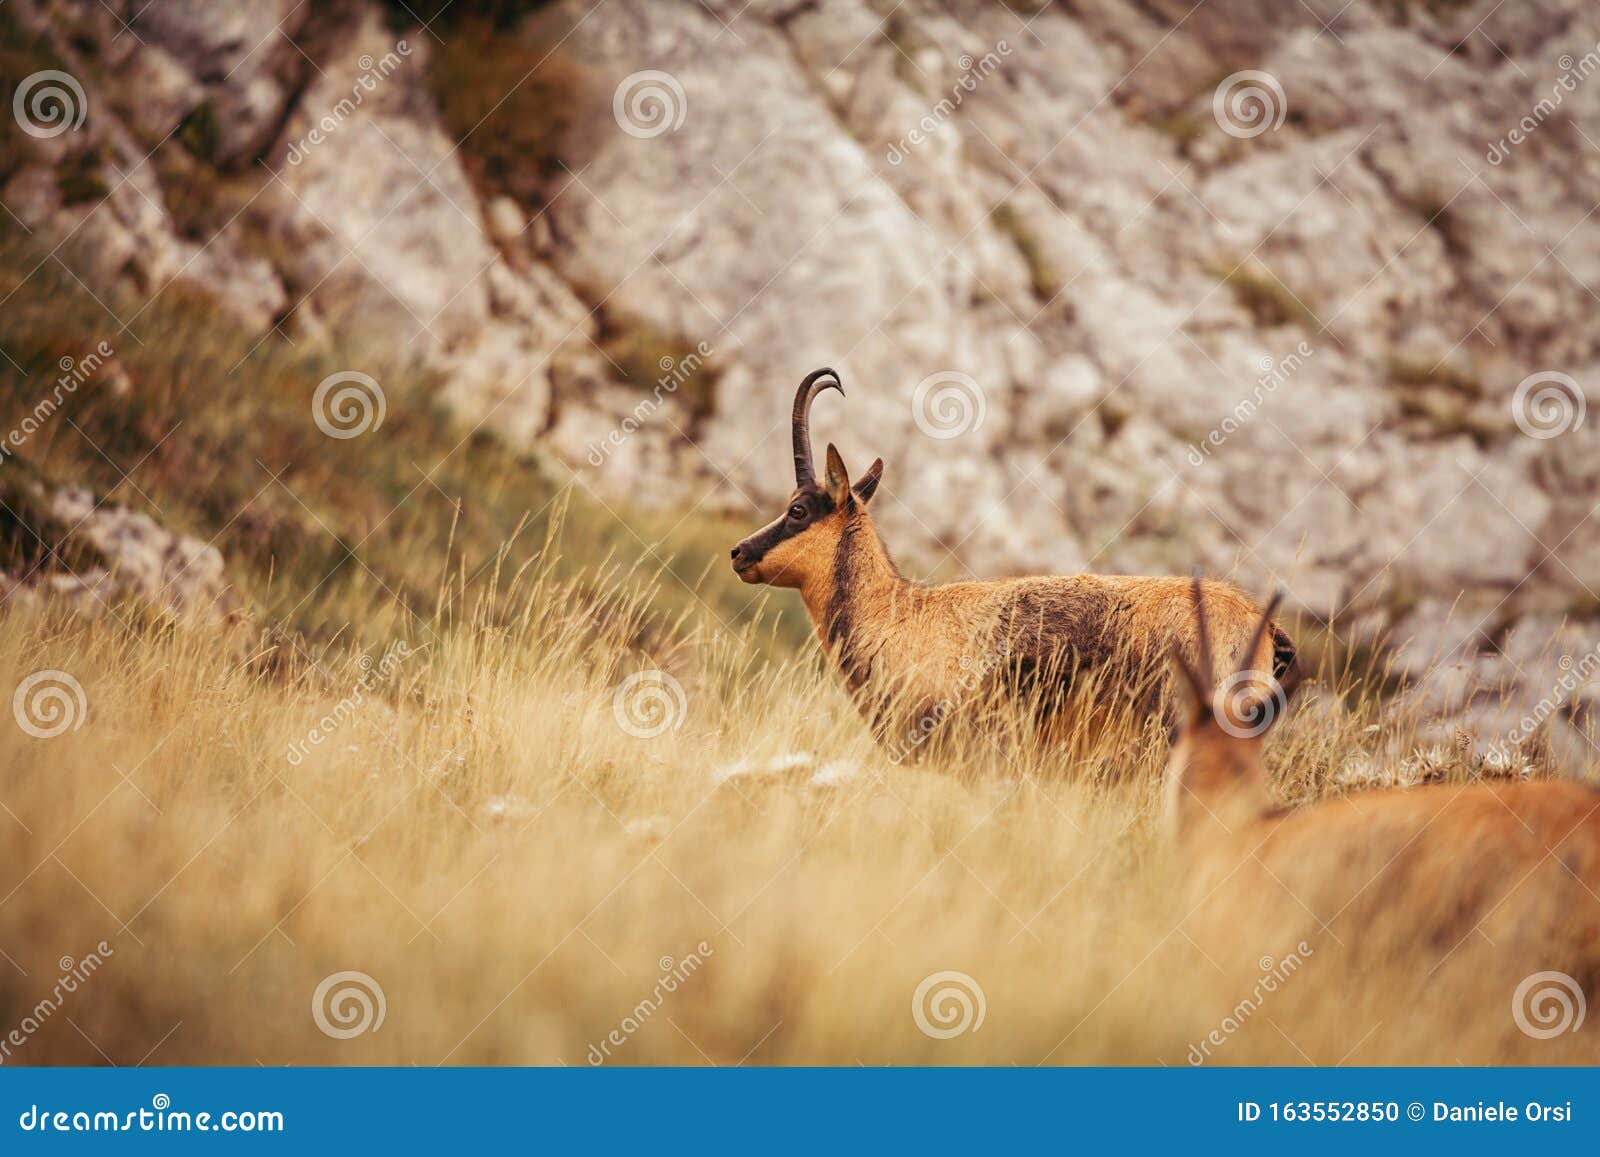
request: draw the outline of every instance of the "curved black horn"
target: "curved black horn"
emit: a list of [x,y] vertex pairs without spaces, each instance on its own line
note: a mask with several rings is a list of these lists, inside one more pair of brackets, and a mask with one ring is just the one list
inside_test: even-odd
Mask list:
[[809,413],[816,396],[829,388],[838,389],[842,396],[844,392],[837,372],[831,368],[823,367],[807,375],[798,389],[793,406],[792,423],[793,452],[797,487],[803,487],[815,482],[814,467],[809,432]]

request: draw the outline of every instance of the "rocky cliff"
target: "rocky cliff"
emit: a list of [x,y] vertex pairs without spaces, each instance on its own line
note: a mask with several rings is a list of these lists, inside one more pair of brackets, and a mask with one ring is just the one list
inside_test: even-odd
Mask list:
[[887,459],[882,521],[908,569],[951,576],[1035,570],[1233,571],[1252,587],[1276,579],[1348,644],[1387,632],[1414,673],[1444,653],[1427,693],[1460,709],[1476,675],[1514,680],[1523,701],[1551,695],[1580,728],[1600,627],[1600,457],[1586,399],[1600,381],[1600,10],[1583,1],[1081,0],[1061,4],[827,0],[431,5],[19,1],[15,18],[44,38],[68,78],[18,90],[0,201],[23,225],[93,256],[74,276],[156,298],[184,284],[220,298],[266,342],[339,342],[434,368],[452,405],[508,440],[540,446],[597,495],[766,515],[788,490],[786,403],[798,377],[822,363],[839,367],[850,396],[820,403],[815,426],[856,469]]

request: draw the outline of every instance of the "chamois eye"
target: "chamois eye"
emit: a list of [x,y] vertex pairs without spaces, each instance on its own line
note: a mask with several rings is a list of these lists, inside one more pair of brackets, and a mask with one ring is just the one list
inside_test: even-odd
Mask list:
[[808,517],[809,513],[808,508],[800,504],[796,504],[789,509],[788,513],[788,517],[796,521],[803,521]]

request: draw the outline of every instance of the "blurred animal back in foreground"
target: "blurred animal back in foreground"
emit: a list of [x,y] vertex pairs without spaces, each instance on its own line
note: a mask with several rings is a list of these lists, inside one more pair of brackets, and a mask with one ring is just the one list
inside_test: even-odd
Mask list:
[[[1265,734],[1254,728],[1267,704],[1255,692],[1229,697],[1215,680],[1211,657],[1202,645],[1198,664],[1181,655],[1176,662],[1190,696],[1170,759],[1163,816],[1187,883],[1182,903],[1186,928],[1221,967],[1246,973],[1261,961],[1302,946],[1321,957],[1316,990],[1326,1000],[1331,986],[1360,986],[1362,974],[1383,965],[1385,977],[1410,977],[1419,1001],[1460,999],[1464,991],[1476,994],[1461,1015],[1504,1018],[1507,1034],[1524,1031],[1510,1004],[1529,979],[1547,973],[1560,976],[1574,1008],[1593,999],[1600,984],[1600,792],[1572,781],[1442,784],[1364,792],[1291,810],[1272,807],[1262,762]],[[1202,644],[1207,632],[1207,597],[1196,584],[1191,598]],[[1592,1036],[1570,1048],[1595,1050]]]

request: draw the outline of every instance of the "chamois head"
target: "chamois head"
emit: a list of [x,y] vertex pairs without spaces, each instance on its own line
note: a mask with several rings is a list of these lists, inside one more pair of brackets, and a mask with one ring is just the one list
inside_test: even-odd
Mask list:
[[847,518],[860,512],[875,494],[884,464],[879,458],[852,487],[840,455],[832,444],[827,446],[824,478],[819,482],[815,475],[809,431],[809,413],[816,396],[829,388],[844,392],[836,371],[825,367],[808,375],[797,390],[792,413],[792,441],[796,484],[782,515],[732,548],[732,568],[746,582],[788,587],[801,587],[809,576],[819,574],[831,566],[839,536]]
[[1251,785],[1259,776],[1263,738],[1273,722],[1287,709],[1287,701],[1303,675],[1298,663],[1291,662],[1278,680],[1269,672],[1251,668],[1283,594],[1277,590],[1264,608],[1248,646],[1242,652],[1239,669],[1217,683],[1201,579],[1193,579],[1198,665],[1180,648],[1174,647],[1173,658],[1188,692],[1188,704],[1181,721],[1180,734],[1171,754],[1170,773],[1174,786],[1198,789]]

